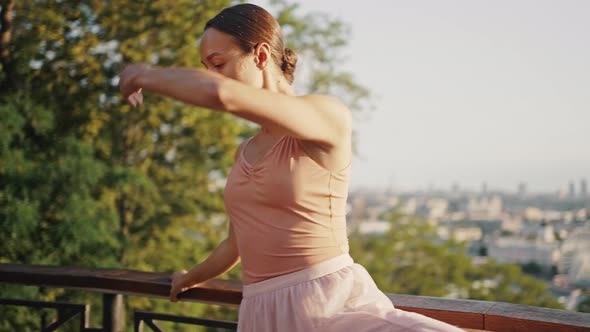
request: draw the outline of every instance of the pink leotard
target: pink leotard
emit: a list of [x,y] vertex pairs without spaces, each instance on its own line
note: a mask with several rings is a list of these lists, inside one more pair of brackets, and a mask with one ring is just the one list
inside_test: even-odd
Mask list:
[[245,143],[239,151],[225,188],[224,198],[226,209],[230,218],[230,226],[235,235],[242,264],[243,284],[249,284],[304,269],[321,262],[348,252],[348,244],[345,219],[350,165],[338,172],[331,172],[318,164],[304,152],[298,140],[289,136],[284,136],[262,157],[252,166],[244,157]]

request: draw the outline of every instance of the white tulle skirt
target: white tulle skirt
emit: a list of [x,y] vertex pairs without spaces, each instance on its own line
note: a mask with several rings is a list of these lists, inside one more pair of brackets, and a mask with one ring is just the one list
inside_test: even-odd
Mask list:
[[464,331],[454,326],[416,313],[396,309],[387,296],[379,290],[367,271],[360,264],[355,264],[349,255],[345,254],[300,271],[244,286],[242,302],[239,311],[238,332],[289,332],[293,331],[310,332],[344,331],[349,332],[390,331],[451,332]]

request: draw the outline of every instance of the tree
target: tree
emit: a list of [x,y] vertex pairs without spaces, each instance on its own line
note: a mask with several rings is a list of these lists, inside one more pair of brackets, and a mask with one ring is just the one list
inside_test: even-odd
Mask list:
[[531,261],[520,265],[523,272],[528,274],[531,275],[537,275],[543,272],[543,270],[542,266],[535,262]]
[[[99,1],[24,1],[0,1],[0,64],[0,117],[0,258],[1,262],[128,268],[149,271],[174,271],[190,267],[204,258],[224,235],[227,225],[222,199],[223,183],[233,162],[235,150],[244,137],[252,133],[253,126],[223,113],[199,109],[153,95],[147,95],[145,105],[133,110],[121,100],[117,87],[118,73],[126,62],[146,62],[159,65],[201,67],[197,45],[207,20],[233,2],[229,0],[194,1],[190,0],[133,2],[119,0]],[[305,85],[306,91],[337,92],[355,110],[368,98],[368,92],[335,66],[337,59],[332,58],[346,43],[346,28],[341,22],[314,15],[300,16],[295,5],[277,1],[278,18],[288,31],[287,38],[316,72]],[[93,296],[55,289],[31,289],[0,285],[0,296],[35,298],[48,301],[97,302]],[[176,312],[186,309],[165,301],[131,298],[129,305],[136,309]],[[0,313],[17,330],[30,326],[27,316],[12,312]],[[192,305],[184,314],[199,315],[205,309]]]
[[442,297],[460,298],[514,303],[553,308],[563,308],[549,292],[542,282],[522,273],[518,265],[498,263],[491,259],[481,266],[474,266],[470,257],[466,255],[464,245],[451,241],[440,241],[431,225],[416,217],[393,213],[389,213],[383,217],[391,223],[391,230],[382,237],[364,237],[354,232],[350,237],[351,255],[366,268],[380,288],[385,292]]
[[588,295],[584,295],[583,299],[578,305],[577,310],[580,312],[590,313],[590,296]]

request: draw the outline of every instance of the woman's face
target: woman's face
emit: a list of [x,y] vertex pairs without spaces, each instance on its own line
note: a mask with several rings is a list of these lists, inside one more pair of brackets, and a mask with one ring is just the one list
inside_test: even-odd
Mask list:
[[249,53],[244,52],[232,36],[213,28],[207,28],[203,34],[200,46],[201,61],[208,70],[216,72],[228,77],[259,88],[263,87],[263,80],[262,69],[257,64],[256,57],[253,52]]

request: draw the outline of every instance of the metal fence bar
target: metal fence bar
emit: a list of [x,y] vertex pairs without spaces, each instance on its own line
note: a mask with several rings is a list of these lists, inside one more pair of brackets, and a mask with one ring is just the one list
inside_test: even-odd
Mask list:
[[58,309],[58,319],[47,327],[42,327],[42,332],[51,332],[55,331],[62,325],[70,319],[77,315],[77,314],[81,314],[79,319],[83,322],[84,318],[83,312],[79,312],[73,311],[66,312],[63,310]]
[[149,319],[145,319],[144,321],[146,325],[150,327],[154,332],[164,332],[153,320]]
[[42,332],[50,332],[55,330],[74,317],[79,314],[80,316],[80,331],[84,331],[87,323],[86,305],[78,304],[55,302],[25,300],[9,299],[0,299],[0,305],[6,305],[21,306],[39,309],[56,309],[58,312],[58,316],[57,320],[46,326],[46,317],[43,313],[40,319]]
[[142,318],[138,317],[135,313],[134,318],[134,332],[143,332],[143,322]]
[[[233,331],[237,330],[237,323],[235,322],[220,320],[215,320],[180,316],[142,311],[135,311],[134,315],[136,324],[136,332],[141,332],[138,326],[140,325],[139,322],[144,321],[148,325],[149,325],[148,321],[154,320],[174,322],[188,324],[211,327],[227,329]],[[158,329],[153,331],[159,331]]]

